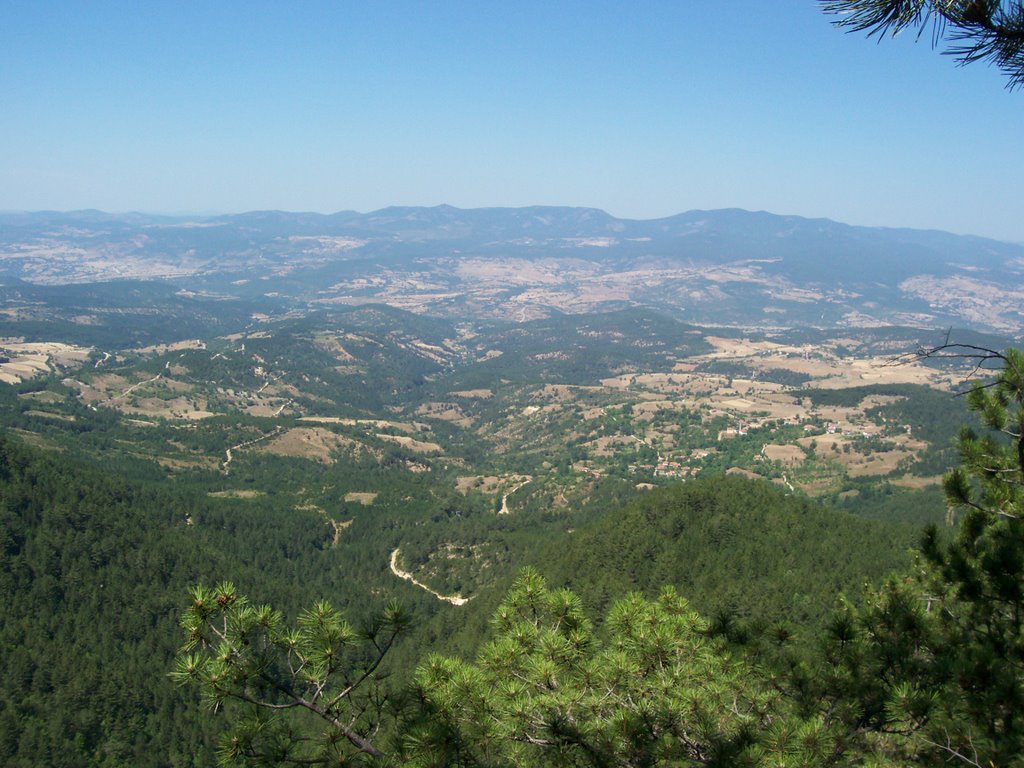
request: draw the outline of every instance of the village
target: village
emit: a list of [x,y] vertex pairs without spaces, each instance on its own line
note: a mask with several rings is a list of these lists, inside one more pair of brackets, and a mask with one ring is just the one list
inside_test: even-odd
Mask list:
[[[723,471],[766,477],[783,485],[793,482],[811,495],[836,487],[835,477],[892,476],[893,482],[912,482],[900,475],[929,445],[915,436],[911,423],[889,421],[882,412],[903,397],[867,391],[853,402],[828,396],[843,389],[917,384],[948,393],[957,383],[952,374],[912,362],[896,366],[890,358],[841,355],[828,346],[795,346],[743,340],[711,338],[715,351],[676,365],[672,371],[622,375],[602,381],[603,387],[639,398],[629,409],[634,454],[645,445],[654,456],[626,462],[624,469],[639,481],[684,481],[707,471]],[[607,450],[595,450],[592,458],[574,464],[577,471],[598,477],[621,466],[620,456],[609,456]],[[749,377],[706,372],[709,362],[725,362],[750,371]],[[800,388],[770,380],[775,371],[799,373],[807,379]],[[629,453],[627,439],[620,448]]]

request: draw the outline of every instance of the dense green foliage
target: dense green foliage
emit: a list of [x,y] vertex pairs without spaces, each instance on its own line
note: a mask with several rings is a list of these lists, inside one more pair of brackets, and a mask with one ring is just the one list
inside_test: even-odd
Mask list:
[[576,531],[566,543],[559,542],[536,561],[543,573],[578,592],[586,604],[602,609],[627,590],[640,590],[652,596],[664,585],[675,585],[703,614],[730,620],[754,617],[761,623],[783,621],[795,627],[816,627],[831,611],[837,594],[857,591],[864,580],[906,566],[919,529],[914,525],[869,521],[826,510],[766,482],[721,476],[656,490],[638,502],[603,518],[589,528]]
[[[728,467],[753,467],[773,478],[795,470],[760,459],[765,441],[792,445],[805,434],[801,424],[770,422],[725,441],[718,437],[736,418],[693,402],[645,411],[653,393],[627,378],[648,369],[670,371],[690,354],[707,348],[702,332],[643,311],[475,327],[477,336],[444,320],[423,321],[398,310],[368,306],[275,321],[182,348],[96,352],[83,367],[0,388],[2,540],[0,641],[0,761],[15,765],[209,765],[224,721],[202,716],[193,689],[175,687],[167,676],[178,641],[174,620],[187,587],[230,578],[246,593],[286,610],[259,629],[263,650],[280,649],[286,628],[306,621],[295,610],[323,598],[341,610],[360,637],[394,595],[414,616],[407,634],[388,651],[387,672],[358,728],[393,757],[414,747],[396,738],[400,729],[415,729],[437,747],[422,687],[408,700],[415,669],[430,653],[478,660],[489,621],[522,563],[535,563],[554,587],[570,587],[593,622],[585,650],[565,679],[625,648],[619,601],[633,591],[632,608],[673,636],[679,654],[707,644],[707,668],[739,676],[748,691],[780,687],[784,668],[804,669],[838,592],[856,595],[862,582],[905,566],[916,528],[903,524],[927,497],[869,478],[844,478],[831,493],[858,516],[836,513],[771,483],[713,476]],[[228,755],[290,748],[321,726],[284,720],[239,720],[225,688],[220,697],[233,722],[255,724]],[[754,706],[769,721],[821,739],[821,689],[811,684],[800,690],[801,712],[773,693],[770,707]],[[920,435],[941,395],[913,387],[870,416],[883,424],[911,423]],[[701,736],[700,754],[774,754],[774,745],[749,739],[750,727],[728,723]],[[682,483],[652,472],[667,450],[686,463],[705,448],[713,449],[691,467],[708,476]],[[156,313],[180,300],[140,290],[125,299]],[[780,676],[768,682],[740,656],[749,652]],[[194,419],[169,414],[166,403],[214,412]],[[162,326],[140,323],[135,343],[160,338]],[[636,637],[626,651],[638,665],[652,649]],[[104,292],[84,292],[82,301],[119,310]],[[594,738],[615,747],[596,707]],[[345,651],[355,671],[368,659],[362,646]],[[419,587],[395,576],[389,558],[418,578]],[[705,619],[673,597],[657,597],[672,584]],[[261,450],[285,435],[301,450]],[[261,692],[261,685],[235,677],[235,692]],[[680,756],[663,744],[647,754],[673,761]],[[427,590],[471,599],[454,607]],[[621,388],[591,385],[626,372]],[[466,728],[453,714],[441,730]],[[697,684],[690,699],[715,697]],[[340,753],[353,757],[351,741],[342,739]],[[205,677],[216,658],[195,667]],[[651,691],[643,679],[632,695]]]
[[[281,605],[299,604],[310,591],[339,595],[359,616],[371,601],[357,588],[338,594],[336,554],[328,550],[328,530],[314,515],[288,515],[250,505],[243,512],[227,504],[171,490],[166,486],[129,482],[52,454],[41,454],[4,437],[0,441],[0,591],[5,609],[0,613],[0,762],[13,766],[209,765],[218,724],[199,713],[193,693],[176,688],[166,676],[179,641],[177,626],[181,591],[199,580],[210,580],[227,573]],[[303,570],[296,569],[295,558],[304,561]]]
[[0,337],[22,337],[29,341],[48,341],[59,339],[71,344],[94,345],[104,349],[121,349],[163,342],[169,338],[178,339],[201,336],[245,325],[254,311],[279,312],[278,302],[261,296],[251,301],[185,294],[167,283],[122,280],[87,284],[39,285],[12,280],[0,286],[0,300],[6,304],[26,305],[27,309],[14,318],[0,317]]
[[514,325],[496,325],[488,330],[488,345],[503,350],[501,356],[483,361],[455,374],[450,386],[460,388],[489,387],[502,380],[519,383],[548,382],[580,384],[593,384],[617,370],[643,370],[706,351],[710,348],[699,329],[644,309],[630,309],[596,314],[561,316]]
[[[964,514],[956,539],[946,544],[932,527],[925,538],[921,558],[908,578],[892,578],[879,591],[869,590],[862,608],[844,601],[829,618],[800,613],[802,595],[786,583],[800,559],[784,560],[785,575],[745,572],[731,577],[750,591],[763,619],[775,620],[769,594],[750,588],[760,575],[789,598],[784,616],[816,631],[813,648],[788,647],[788,629],[776,621],[774,651],[753,643],[744,658],[723,644],[737,638],[729,608],[718,607],[717,626],[708,626],[670,587],[651,603],[638,594],[614,602],[597,631],[586,617],[579,596],[568,590],[551,591],[536,571],[524,571],[491,621],[495,639],[478,650],[474,664],[433,654],[419,666],[414,685],[419,706],[395,749],[403,764],[429,766],[877,765],[944,765],[952,759],[976,766],[1020,765],[1024,734],[1023,675],[1024,533],[1021,529],[1024,476],[1024,354],[992,353],[1004,366],[991,384],[975,386],[967,400],[991,433],[983,437],[966,428],[959,439],[963,465],[946,477],[948,500]],[[796,539],[798,552],[810,551],[795,531],[814,531],[814,510],[804,502],[787,511],[800,517],[800,525],[786,528],[786,498],[769,485],[724,478],[653,493],[632,507],[600,520],[557,559],[568,580],[593,589],[596,573],[627,574],[635,586],[686,579],[686,568],[674,569],[678,561],[698,560],[710,539],[740,558],[716,560],[755,567]],[[769,533],[758,510],[782,519],[783,540],[770,539],[765,553],[749,545]],[[876,537],[883,534],[862,519],[848,518],[847,536],[858,528]],[[702,544],[690,553],[678,545],[696,529]],[[363,753],[372,753],[342,729],[337,731]],[[712,566],[706,560],[692,569],[701,575]],[[203,686],[217,695],[217,682],[206,679]],[[704,586],[689,576],[697,595]],[[857,545],[877,552],[867,539]]]
[[[260,765],[315,762],[332,763],[345,762],[345,745],[361,754],[379,757],[384,754],[372,743],[382,716],[377,686],[381,663],[399,635],[408,628],[408,616],[393,602],[361,633],[324,600],[300,614],[296,628],[285,627],[282,615],[267,605],[253,606],[228,582],[211,589],[198,586],[191,590],[192,603],[181,619],[187,638],[171,677],[180,683],[197,683],[214,712],[228,703],[240,703],[246,710],[241,722],[222,743],[219,756],[222,763],[242,758]],[[309,739],[316,729],[297,729],[284,714],[289,710],[302,710],[336,732],[338,739]]]
[[0,443],[0,535],[3,539],[0,591],[5,605],[0,617],[0,761],[12,766],[57,765],[67,766],[145,764],[156,750],[171,765],[201,765],[209,761],[211,729],[161,676],[176,646],[174,617],[177,601],[172,594],[219,560],[209,548],[192,540],[177,527],[191,511],[183,499],[105,478],[33,453],[4,438]]
[[423,724],[405,737],[403,763],[418,766],[557,766],[752,765],[759,762],[759,734],[771,725],[776,694],[753,677],[750,669],[730,658],[722,645],[708,639],[706,624],[670,587],[652,602],[635,593],[615,603],[606,619],[607,640],[597,636],[582,610],[578,597],[568,590],[551,591],[537,572],[525,570],[494,615],[494,639],[480,648],[475,664],[435,655],[425,660],[416,674],[415,687],[424,709]]

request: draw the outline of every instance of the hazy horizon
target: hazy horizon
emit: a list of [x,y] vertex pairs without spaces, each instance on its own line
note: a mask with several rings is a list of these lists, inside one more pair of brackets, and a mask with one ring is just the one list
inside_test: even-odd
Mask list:
[[481,7],[463,1],[430,8],[407,2],[334,4],[315,2],[296,8],[256,2],[201,6],[108,4],[70,7],[48,2],[9,7],[0,36],[0,91],[7,107],[0,116],[0,209],[140,211],[207,216],[256,210],[331,212],[445,204],[466,208],[562,205],[599,208],[623,219],[657,219],[690,210],[737,208],[874,226],[936,229],[1020,242],[1024,236],[1018,200],[1024,155],[1015,132],[1024,114],[1021,94],[1006,92],[1004,77],[984,64],[961,68],[931,47],[929,35],[874,41],[839,31],[811,0],[770,4],[750,0],[726,5],[655,3],[638,7],[596,7],[581,3]]
[[115,216],[137,215],[173,218],[207,218],[239,216],[256,213],[280,213],[288,215],[317,215],[327,217],[344,213],[349,213],[364,216],[391,209],[407,208],[418,209],[450,208],[461,211],[484,210],[520,210],[532,208],[571,209],[600,211],[619,221],[655,221],[693,213],[735,210],[756,214],[766,214],[783,218],[797,218],[811,221],[820,220],[857,228],[932,231],[967,237],[976,237],[1014,244],[1024,244],[1024,238],[1017,240],[997,237],[973,231],[956,231],[952,229],[939,227],[914,227],[899,225],[879,225],[842,220],[824,216],[807,216],[802,214],[762,210],[753,210],[731,206],[720,208],[693,208],[662,216],[646,217],[618,216],[615,212],[593,206],[564,204],[461,207],[443,203],[427,206],[412,205],[406,206],[390,205],[368,210],[343,209],[339,210],[289,210],[281,208],[266,208],[245,210],[203,211],[169,211],[130,209],[120,210],[108,210],[96,208],[59,209],[20,209],[12,208],[0,209],[0,214],[34,214],[47,213],[70,214],[92,212]]

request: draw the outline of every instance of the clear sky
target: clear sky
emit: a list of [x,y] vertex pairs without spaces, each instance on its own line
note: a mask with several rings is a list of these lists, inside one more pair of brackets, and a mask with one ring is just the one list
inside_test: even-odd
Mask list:
[[813,0],[676,0],[669,2],[507,2],[442,0],[335,2],[52,2],[0,0],[0,210],[93,208],[161,212],[236,212],[255,209],[368,211],[389,205],[515,206],[549,204],[599,207],[621,217],[652,218],[697,208],[739,207],[871,225],[926,227],[1024,241],[1024,92],[1008,92],[1000,72],[981,63],[963,68],[931,48],[929,35],[876,42],[834,29]]

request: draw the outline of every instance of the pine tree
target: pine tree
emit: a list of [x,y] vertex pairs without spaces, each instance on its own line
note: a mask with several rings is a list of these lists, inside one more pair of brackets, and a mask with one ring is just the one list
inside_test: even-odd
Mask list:
[[986,432],[965,428],[958,439],[963,464],[947,475],[944,483],[950,511],[959,525],[954,539],[947,543],[934,526],[926,532],[917,569],[905,578],[893,578],[883,590],[869,593],[862,609],[843,608],[837,615],[826,638],[821,666],[815,672],[794,674],[795,688],[805,694],[816,689],[824,708],[836,718],[862,748],[872,734],[884,744],[881,750],[926,764],[945,765],[950,762],[978,766],[1024,766],[1024,506],[1024,353],[1014,349],[1002,352],[961,345],[948,345],[925,354],[931,357],[970,357],[982,368],[994,363],[1001,367],[989,382],[975,384],[967,394],[969,408],[979,415]]
[[1024,536],[1024,352],[1011,348],[997,357],[1003,367],[990,383],[975,385],[968,394],[969,408],[978,414],[987,432],[981,434],[965,428],[958,439],[963,464],[947,476],[944,486],[951,509],[959,519],[958,533],[952,544],[943,547],[933,529],[925,540],[924,555],[930,566],[937,596],[936,609],[947,642],[945,662],[954,684],[954,706],[969,725],[970,746],[988,755],[996,765],[1011,765],[1024,751]]
[[837,25],[855,31],[865,31],[872,35],[897,34],[907,29],[917,29],[919,36],[930,24],[934,43],[947,36],[954,44],[946,51],[956,56],[961,64],[984,60],[994,63],[1008,76],[1010,89],[1024,85],[1024,3],[1017,0],[823,0],[822,5],[826,12],[843,16]]
[[[232,764],[240,760],[252,765],[335,764],[347,762],[354,756],[381,758],[384,752],[372,741],[384,715],[383,701],[375,684],[382,662],[400,634],[408,628],[408,617],[396,603],[389,604],[377,621],[360,633],[324,600],[300,614],[296,628],[286,626],[280,613],[267,605],[255,606],[237,592],[232,584],[224,582],[212,590],[199,585],[191,590],[192,600],[181,621],[187,637],[171,677],[182,684],[198,684],[206,702],[215,712],[230,704],[239,710],[218,754],[221,764]],[[306,719],[292,716],[304,712]]]
[[617,602],[606,616],[603,641],[583,614],[577,597],[567,590],[549,590],[537,572],[525,568],[491,622],[496,636],[480,650],[475,663],[433,655],[420,665],[414,682],[428,721],[406,738],[404,764],[429,768],[445,766],[688,766],[826,765],[833,748],[820,719],[802,721],[784,716],[778,696],[748,664],[731,656],[684,599],[667,586],[655,601],[633,594]]

